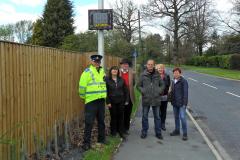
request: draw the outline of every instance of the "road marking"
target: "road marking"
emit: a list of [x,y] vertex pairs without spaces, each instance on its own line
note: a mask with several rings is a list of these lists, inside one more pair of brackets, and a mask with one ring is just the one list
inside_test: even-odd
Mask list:
[[240,96],[230,92],[226,92],[226,93],[237,97],[240,98]]
[[198,81],[192,78],[187,78],[190,80],[195,81],[193,82],[198,82]]
[[223,159],[220,154],[215,147],[211,142],[210,140],[202,129],[197,122],[193,117],[189,111],[188,110],[187,108],[186,112],[189,117],[196,127],[199,132],[202,136],[205,141],[213,153],[217,160],[223,160]]
[[202,84],[215,89],[219,89],[215,87],[205,83],[202,83]]

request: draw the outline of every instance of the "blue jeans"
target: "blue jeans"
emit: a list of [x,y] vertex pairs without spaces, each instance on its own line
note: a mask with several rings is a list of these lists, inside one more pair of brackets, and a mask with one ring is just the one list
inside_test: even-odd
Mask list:
[[[149,112],[150,106],[143,106],[142,111],[142,134],[145,134],[146,135],[149,128],[148,118],[148,114]],[[161,120],[159,115],[159,111],[160,107],[158,106],[152,106],[152,107],[154,118],[155,131],[156,135],[159,134],[161,134]]]
[[176,131],[180,131],[180,121],[181,119],[182,130],[183,134],[187,134],[187,126],[186,111],[186,106],[179,107],[175,106],[173,106],[174,115],[175,119],[175,129]]

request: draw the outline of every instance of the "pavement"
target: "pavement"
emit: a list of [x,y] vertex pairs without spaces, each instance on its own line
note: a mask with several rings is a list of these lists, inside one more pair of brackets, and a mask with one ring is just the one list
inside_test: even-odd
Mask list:
[[216,158],[191,120],[188,119],[188,133],[189,141],[183,141],[181,136],[172,137],[168,134],[174,129],[174,120],[172,106],[168,105],[167,117],[166,122],[166,126],[167,130],[162,132],[164,140],[160,140],[155,137],[154,128],[154,121],[153,117],[152,110],[150,110],[149,115],[149,128],[148,135],[146,139],[140,139],[141,127],[141,111],[142,107],[140,106],[136,115],[131,125],[130,131],[130,135],[127,137],[127,141],[123,142],[117,152],[112,159],[117,160],[145,160],[149,159],[154,160],[160,160],[158,159],[168,160],[216,160]]

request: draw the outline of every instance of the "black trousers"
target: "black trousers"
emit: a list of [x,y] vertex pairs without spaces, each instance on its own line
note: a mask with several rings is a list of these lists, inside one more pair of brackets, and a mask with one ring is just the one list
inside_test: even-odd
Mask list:
[[91,134],[95,118],[95,117],[97,118],[98,126],[98,142],[104,142],[105,140],[105,124],[104,120],[105,116],[105,99],[99,99],[90,102],[86,104],[85,105],[85,123],[84,138],[84,142],[82,142],[86,145],[90,145],[91,141]]
[[125,131],[128,131],[130,127],[130,123],[132,110],[133,105],[130,98],[129,99],[129,104],[124,106],[124,127]]
[[124,131],[124,105],[123,103],[119,103],[115,104],[112,103],[111,105],[112,105],[110,109],[109,108],[110,112],[111,119],[110,124],[111,134],[114,135],[116,135],[117,131],[120,135],[123,135]]
[[163,124],[164,126],[166,118],[167,110],[168,101],[161,101],[160,111],[159,115],[160,113],[161,123],[162,124]]

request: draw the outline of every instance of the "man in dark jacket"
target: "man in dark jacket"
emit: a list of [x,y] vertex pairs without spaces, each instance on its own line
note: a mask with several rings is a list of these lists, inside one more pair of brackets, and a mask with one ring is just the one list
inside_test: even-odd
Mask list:
[[171,96],[171,102],[173,106],[174,115],[175,119],[175,130],[171,133],[169,134],[172,136],[176,136],[180,135],[180,120],[181,120],[183,136],[182,138],[183,140],[187,140],[188,139],[187,134],[187,126],[186,113],[186,109],[188,102],[188,83],[181,75],[181,69],[179,68],[174,68],[173,70],[174,80],[172,81]]
[[153,113],[154,117],[155,133],[157,138],[159,139],[163,139],[161,132],[161,120],[159,115],[159,111],[161,103],[161,95],[163,91],[164,87],[164,85],[160,77],[159,73],[155,70],[154,66],[155,64],[154,60],[148,60],[147,63],[147,69],[141,74],[138,82],[137,85],[138,90],[141,92],[142,96],[142,123],[142,129],[141,138],[143,138],[143,139],[147,137],[147,132],[149,127],[148,120],[148,113],[151,106],[152,106]]

